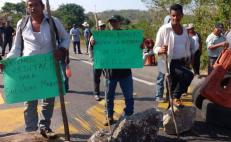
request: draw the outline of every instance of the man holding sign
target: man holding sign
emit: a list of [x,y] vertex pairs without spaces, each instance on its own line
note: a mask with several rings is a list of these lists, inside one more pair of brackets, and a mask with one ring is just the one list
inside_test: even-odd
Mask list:
[[[16,37],[11,51],[7,56],[7,58],[19,57],[20,55],[25,56],[29,56],[41,54],[54,53],[57,60],[66,59],[66,55],[69,45],[69,37],[63,26],[57,18],[53,17],[53,23],[56,30],[56,38],[58,41],[58,48],[54,51],[53,51],[52,44],[49,22],[48,21],[48,17],[45,16],[43,12],[45,6],[41,0],[27,0],[26,3],[27,10],[30,15],[28,18],[24,18],[19,21],[17,25]],[[50,128],[51,119],[53,112],[55,99],[53,96],[52,98],[42,99],[42,118],[39,123],[40,133],[45,137],[54,139],[55,135]],[[25,126],[26,124],[25,130],[28,132],[36,131],[38,128],[38,114],[37,110],[38,100],[32,100],[34,101],[29,101],[25,103],[25,112],[24,110]],[[66,63],[69,63],[69,60],[67,58]],[[35,82],[31,82],[32,85]]]
[[[114,99],[117,82],[121,83],[120,84],[121,89],[125,98],[125,103],[126,107],[124,109],[125,114],[124,115],[125,117],[128,116],[132,115],[134,110],[133,88],[133,82],[131,69],[109,69],[105,72],[107,72],[106,78],[108,79],[108,83],[107,88],[108,86],[107,97],[107,113],[108,121],[106,120],[104,124],[105,126],[110,125],[114,123],[113,115],[114,111]],[[112,16],[108,21],[110,24],[110,29],[113,30],[121,30],[120,26],[121,20],[122,19],[118,16]]]

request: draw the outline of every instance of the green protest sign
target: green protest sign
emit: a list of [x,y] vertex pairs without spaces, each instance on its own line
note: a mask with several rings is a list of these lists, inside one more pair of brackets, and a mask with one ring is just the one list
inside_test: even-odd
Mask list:
[[8,59],[2,62],[4,65],[3,79],[4,85],[4,101],[8,104],[16,103],[21,102],[47,98],[54,97],[59,95],[58,83],[56,74],[54,61],[53,56],[53,54],[46,54],[42,55],[37,55],[33,56],[21,57],[10,59]]
[[142,53],[142,49],[140,48],[143,38],[142,33],[144,33],[140,30],[113,30],[111,31],[97,31],[93,33],[94,41],[95,39],[96,43],[93,48],[94,52],[94,68],[99,69],[114,69],[133,68],[142,68],[143,66]]

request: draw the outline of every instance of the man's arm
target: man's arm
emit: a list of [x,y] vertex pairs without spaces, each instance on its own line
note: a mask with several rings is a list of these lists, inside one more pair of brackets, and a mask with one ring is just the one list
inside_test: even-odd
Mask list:
[[17,24],[17,26],[15,40],[13,43],[12,48],[8,54],[7,53],[7,58],[10,58],[19,57],[21,53],[21,47],[22,37],[21,33],[22,34],[20,30],[20,27],[22,20],[19,20]]
[[57,30],[59,37],[60,42],[59,45],[60,48],[64,48],[68,49],[69,48],[69,44],[70,40],[69,36],[64,27],[61,23],[57,18],[53,17],[54,21],[56,25]]
[[153,50],[156,55],[159,55],[167,53],[167,48],[168,47],[164,46],[164,29],[162,27],[158,30],[157,34],[154,48]]

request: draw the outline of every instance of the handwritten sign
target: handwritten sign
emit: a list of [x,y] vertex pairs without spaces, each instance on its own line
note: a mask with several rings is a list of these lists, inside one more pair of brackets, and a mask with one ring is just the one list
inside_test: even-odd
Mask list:
[[58,83],[56,75],[54,62],[52,54],[45,54],[43,55],[38,55],[25,57],[21,57],[10,59],[3,61],[4,67],[3,77],[4,77],[3,81],[4,83],[4,101],[8,104],[16,103],[21,102],[47,98],[54,97],[59,95],[58,88]]
[[97,31],[93,33],[94,38],[96,42],[96,43],[93,48],[94,52],[94,68],[99,69],[101,68],[106,69],[113,69],[134,68],[142,68],[143,66],[142,53],[142,49],[140,48],[142,40],[143,40],[142,31],[140,30],[114,30],[112,31]]

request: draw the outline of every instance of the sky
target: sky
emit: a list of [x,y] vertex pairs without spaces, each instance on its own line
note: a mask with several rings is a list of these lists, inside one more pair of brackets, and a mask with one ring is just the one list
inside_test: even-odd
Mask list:
[[[54,10],[59,7],[58,6],[62,4],[73,3],[80,5],[85,9],[85,12],[101,12],[107,10],[115,10],[128,9],[132,9],[147,10],[144,3],[141,2],[141,0],[50,0],[50,5],[52,10]],[[22,1],[20,0],[0,0],[0,7],[6,2],[16,3]],[[42,1],[45,3],[45,0]]]

